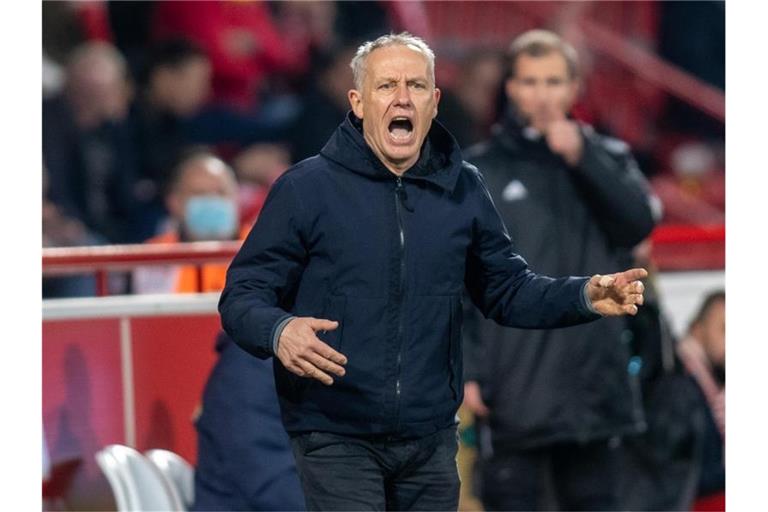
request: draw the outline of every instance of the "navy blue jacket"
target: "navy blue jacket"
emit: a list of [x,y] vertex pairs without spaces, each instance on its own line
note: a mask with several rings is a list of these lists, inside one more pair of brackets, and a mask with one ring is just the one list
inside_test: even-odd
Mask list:
[[318,337],[347,356],[346,375],[330,386],[289,373],[275,357],[274,368],[284,424],[288,432],[322,431],[355,435],[425,436],[452,424],[463,396],[461,340],[462,293],[465,285],[474,304],[489,318],[509,327],[544,328],[573,325],[599,318],[589,310],[582,291],[587,278],[552,278],[533,274],[524,259],[517,255],[478,170],[464,161],[453,137],[438,123],[434,121],[416,164],[399,178],[385,168],[364,141],[361,123],[350,113],[318,155],[294,165],[274,185],[257,222],[231,264],[219,305],[223,326],[237,344],[262,359],[273,355],[272,340],[276,326],[288,316],[310,316],[340,321],[339,327]]

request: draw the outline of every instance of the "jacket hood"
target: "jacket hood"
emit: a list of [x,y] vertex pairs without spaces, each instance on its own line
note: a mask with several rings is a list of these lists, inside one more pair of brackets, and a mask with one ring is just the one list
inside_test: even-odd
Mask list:
[[[407,179],[423,180],[450,192],[454,189],[461,170],[462,162],[461,150],[455,139],[445,127],[434,119],[422,147],[420,156],[416,163],[402,176]],[[345,119],[334,132],[319,154],[351,171],[375,179],[391,179],[393,175],[376,156],[363,137],[362,122],[349,110]]]

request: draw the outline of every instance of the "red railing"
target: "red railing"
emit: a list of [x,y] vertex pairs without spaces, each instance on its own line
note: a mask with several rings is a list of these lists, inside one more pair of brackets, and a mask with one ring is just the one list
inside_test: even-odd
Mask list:
[[[200,270],[205,263],[229,262],[239,249],[241,241],[225,242],[202,242],[170,244],[124,245],[57,248],[45,248],[42,252],[42,272],[46,276],[73,274],[94,274],[97,278],[97,295],[102,296],[107,294],[107,276],[110,271],[129,271],[138,266],[179,264],[194,265]],[[723,269],[725,265],[725,226],[661,225],[654,230],[651,237],[653,244],[653,258],[661,271],[686,270]],[[198,284],[202,280],[198,272]]]
[[48,248],[43,249],[42,266],[43,275],[94,274],[97,279],[97,295],[103,296],[108,294],[107,280],[109,271],[129,271],[140,265],[169,265],[174,264],[195,265],[198,270],[198,290],[200,290],[202,281],[201,270],[205,263],[227,262],[232,259],[241,245],[241,241],[229,241],[225,242],[200,242],[169,244],[151,244]]

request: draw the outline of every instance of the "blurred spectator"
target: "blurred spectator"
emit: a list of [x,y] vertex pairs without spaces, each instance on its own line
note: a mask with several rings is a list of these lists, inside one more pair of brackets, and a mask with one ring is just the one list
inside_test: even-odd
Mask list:
[[[49,199],[49,177],[47,169],[43,167],[42,182],[43,193],[42,204],[42,247],[57,247],[97,245],[104,242],[98,236],[92,233],[77,219],[63,213],[58,206]],[[89,296],[96,295],[96,282],[93,276],[78,276],[65,276],[45,277],[42,281],[42,298]]]
[[701,475],[698,482],[697,497],[701,498],[725,492],[725,467],[724,462],[725,440],[725,291],[716,291],[707,296],[691,324],[687,335],[678,345],[677,352],[686,370],[696,383],[702,407],[706,412],[702,443],[702,462]]
[[165,40],[156,45],[149,54],[144,79],[144,86],[137,100],[133,115],[134,129],[138,151],[141,180],[140,190],[146,206],[143,211],[148,223],[155,225],[164,212],[160,189],[167,180],[167,174],[182,152],[190,143],[188,120],[201,111],[209,95],[211,84],[211,68],[209,60],[203,51],[194,44],[182,39]]
[[126,119],[132,93],[123,58],[112,46],[105,43],[85,43],[72,53],[66,69],[66,83],[63,93],[43,102],[43,157],[50,176],[50,199],[64,213],[79,220],[90,230],[111,243],[136,242],[146,235],[146,227],[141,225],[136,216],[137,206],[134,187],[136,179],[135,149]]
[[277,31],[266,2],[256,1],[211,1],[203,2],[181,1],[158,1],[154,9],[153,34],[156,39],[179,37],[187,38],[201,45],[211,59],[213,70],[213,96],[218,102],[243,111],[255,110],[259,102],[267,77],[272,73],[300,71],[306,63],[306,48],[303,41],[293,41],[289,34],[283,35]]
[[[619,438],[643,429],[643,417],[638,395],[631,387],[628,371],[628,347],[621,340],[625,319],[614,319],[563,329],[534,331],[504,328],[481,318],[474,308],[469,312],[465,337],[469,341],[464,402],[479,419],[481,496],[485,510],[530,510],[553,505],[564,510],[618,510]],[[504,87],[512,107],[490,141],[467,151],[468,160],[482,169],[488,189],[520,254],[536,264],[535,271],[552,275],[588,275],[621,270],[625,262],[619,257],[648,236],[655,223],[650,190],[625,143],[596,134],[592,128],[567,118],[578,92],[579,69],[575,50],[554,33],[535,29],[519,36],[510,46],[510,75]]]
[[354,55],[356,47],[343,47],[318,56],[315,61],[317,65],[317,74],[303,100],[302,110],[290,132],[289,138],[292,157],[294,163],[319,153],[331,134],[343,121],[350,108],[347,92],[353,88],[353,78],[349,63]]
[[[147,243],[170,243],[218,240],[236,240],[240,232],[237,213],[237,183],[233,172],[228,165],[208,151],[203,149],[190,151],[188,155],[183,156],[173,172],[165,198],[167,208],[170,214],[169,226],[166,231],[148,240]],[[186,293],[218,291],[224,287],[227,264],[207,264],[202,266],[199,277],[201,281],[198,291],[198,271],[195,265],[138,267],[134,272],[133,287],[135,293]]]
[[480,142],[489,135],[491,126],[496,117],[499,86],[503,79],[504,74],[503,61],[500,54],[492,50],[479,50],[468,53],[462,60],[454,88],[443,91],[438,115],[438,119],[451,129],[460,146],[465,147]]

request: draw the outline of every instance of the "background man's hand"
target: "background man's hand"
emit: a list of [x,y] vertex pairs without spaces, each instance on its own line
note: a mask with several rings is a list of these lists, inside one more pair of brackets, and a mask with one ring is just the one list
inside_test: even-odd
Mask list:
[[278,344],[277,356],[285,368],[299,376],[314,378],[327,385],[333,384],[333,378],[327,372],[340,377],[344,375],[346,370],[341,366],[347,364],[347,358],[317,338],[315,332],[320,331],[335,330],[338,326],[338,322],[310,317],[297,317],[288,322],[283,329]]
[[608,275],[596,275],[592,276],[587,286],[587,294],[594,308],[605,316],[620,316],[625,314],[634,315],[638,312],[637,306],[642,305],[644,301],[643,297],[644,285],[639,280],[647,277],[648,273],[644,268],[634,268],[626,271]]
[[464,405],[477,417],[486,417],[490,412],[482,399],[480,387],[478,383],[474,381],[467,381],[464,386]]
[[540,112],[541,123],[545,126],[544,133],[547,144],[552,152],[559,155],[572,167],[577,165],[581,159],[583,148],[583,142],[577,122],[568,119],[563,111],[559,110],[551,109]]
[[547,143],[551,151],[561,156],[569,166],[575,167],[580,161],[583,149],[583,141],[577,123],[573,121],[563,118],[549,123],[545,135]]

